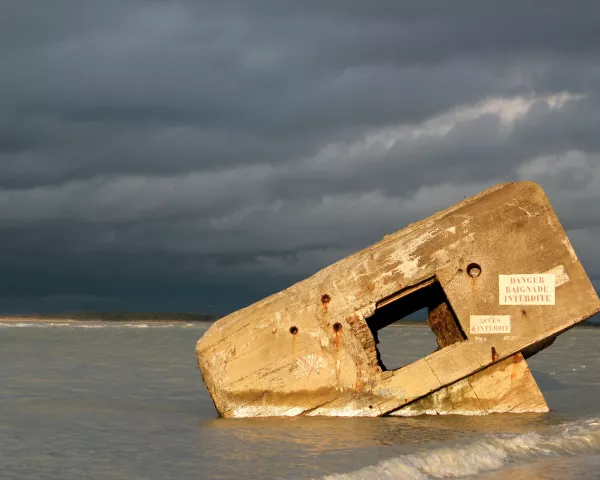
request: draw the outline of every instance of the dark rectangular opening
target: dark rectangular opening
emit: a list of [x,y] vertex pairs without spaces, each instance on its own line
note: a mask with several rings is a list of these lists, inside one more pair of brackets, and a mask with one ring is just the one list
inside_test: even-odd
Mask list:
[[[435,279],[430,279],[422,283],[399,292],[379,302],[374,314],[367,319],[367,324],[371,331],[376,342],[378,364],[384,370],[394,370],[419,359],[436,350],[442,348],[466,339],[466,338],[441,286]],[[433,335],[427,331],[423,331],[423,337],[408,342],[403,346],[404,338],[398,331],[388,336],[393,337],[391,344],[384,336],[390,332],[391,325],[404,319],[419,311],[423,312],[422,326],[428,325]],[[381,331],[389,327],[386,331]]]

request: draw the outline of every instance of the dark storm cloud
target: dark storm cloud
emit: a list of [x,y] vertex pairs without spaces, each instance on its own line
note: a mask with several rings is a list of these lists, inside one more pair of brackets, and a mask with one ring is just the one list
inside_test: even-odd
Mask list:
[[537,181],[546,189],[590,276],[600,281],[594,248],[600,222],[600,141],[596,131],[600,120],[600,12],[596,2],[578,2],[577,8],[562,2],[503,2],[497,5],[470,2],[394,1],[283,2],[279,1],[157,1],[125,0],[44,2],[7,0],[0,7],[0,263],[3,273],[0,307],[6,310],[81,308],[178,308],[227,311],[284,286],[404,225],[501,181],[525,178]]

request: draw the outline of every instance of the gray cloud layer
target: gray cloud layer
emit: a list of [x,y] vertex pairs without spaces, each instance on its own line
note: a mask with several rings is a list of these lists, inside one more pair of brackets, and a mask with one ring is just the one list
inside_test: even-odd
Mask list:
[[600,287],[600,266],[594,249],[600,229],[600,91],[600,9],[595,2],[579,2],[576,9],[563,2],[504,2],[493,6],[468,2],[345,1],[341,2],[89,0],[44,2],[5,0],[0,7],[0,263],[0,308],[8,312],[89,308],[193,310],[227,312],[283,287],[413,221],[500,181],[534,179],[546,189],[589,275]]

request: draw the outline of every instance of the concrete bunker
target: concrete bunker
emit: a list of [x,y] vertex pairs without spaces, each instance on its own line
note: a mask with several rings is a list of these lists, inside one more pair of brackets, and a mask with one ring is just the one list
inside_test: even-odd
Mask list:
[[[297,416],[369,416],[437,414],[480,415],[494,413],[546,413],[549,409],[524,359],[551,344],[554,338],[600,311],[600,300],[542,189],[530,181],[498,185],[402,229],[283,290],[216,321],[196,344],[197,361],[205,384],[219,414],[225,417]],[[393,371],[377,351],[373,333],[383,339],[390,324],[426,307],[428,323],[436,338],[429,353]],[[510,295],[506,282],[542,276],[549,291],[542,300],[525,295]],[[389,370],[382,372],[379,361]],[[367,310],[372,317],[362,317]]]

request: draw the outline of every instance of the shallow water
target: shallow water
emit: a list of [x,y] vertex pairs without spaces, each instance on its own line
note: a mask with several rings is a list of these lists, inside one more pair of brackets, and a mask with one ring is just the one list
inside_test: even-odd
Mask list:
[[[442,416],[407,418],[329,418],[219,419],[195,366],[194,345],[207,327],[202,324],[155,324],[25,323],[0,323],[0,479],[266,479],[404,479],[457,478],[505,479],[597,479],[600,468],[600,328],[576,328],[558,338],[554,346],[527,360],[553,412],[542,415],[495,415],[479,417]],[[429,329],[417,326],[388,327],[380,341],[385,358],[392,366],[409,362],[433,350],[435,341]]]

